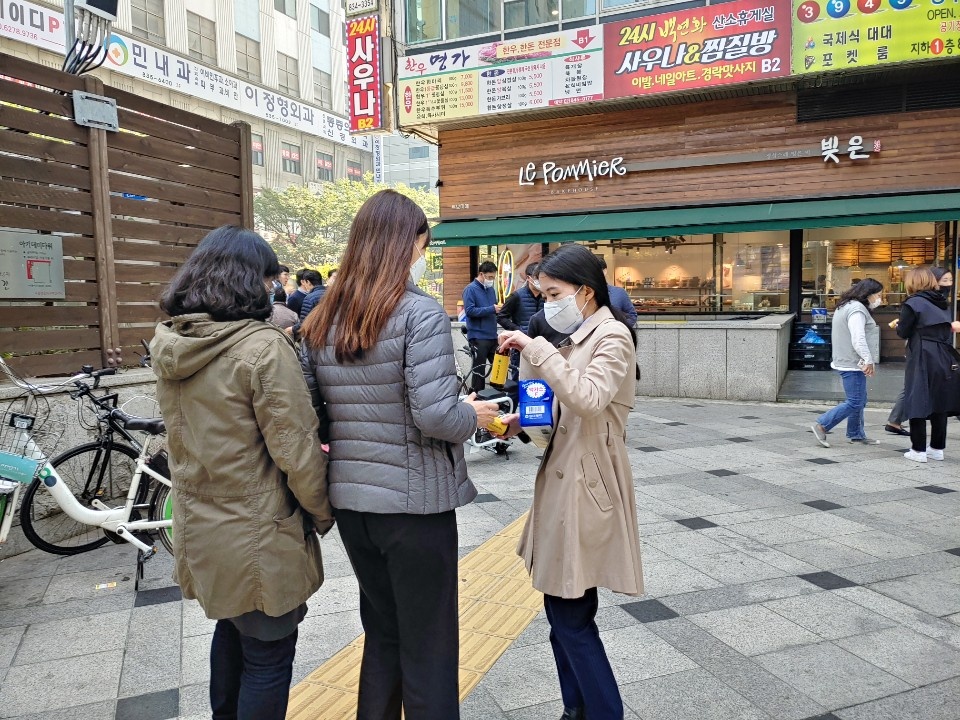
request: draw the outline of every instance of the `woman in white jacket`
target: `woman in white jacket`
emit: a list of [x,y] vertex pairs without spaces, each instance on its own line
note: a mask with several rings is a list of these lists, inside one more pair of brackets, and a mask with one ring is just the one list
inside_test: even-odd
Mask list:
[[832,368],[840,373],[846,399],[834,408],[820,416],[811,428],[820,446],[830,447],[826,437],[826,433],[845,419],[847,423],[846,436],[848,442],[870,445],[880,444],[866,436],[864,425],[864,411],[867,401],[867,378],[874,376],[876,359],[871,349],[871,339],[879,337],[879,329],[870,312],[882,303],[883,286],[876,280],[868,278],[857,283],[841,296],[832,321]]

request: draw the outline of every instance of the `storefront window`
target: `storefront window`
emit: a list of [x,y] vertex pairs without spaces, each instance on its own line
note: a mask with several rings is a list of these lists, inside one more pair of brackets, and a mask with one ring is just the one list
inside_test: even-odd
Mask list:
[[504,18],[505,30],[509,30],[555,22],[559,20],[559,12],[557,0],[504,0]]
[[446,6],[447,16],[447,40],[469,37],[500,31],[501,0],[447,0]]
[[592,17],[596,15],[597,5],[596,0],[563,0],[562,5],[562,19],[566,21],[583,17]]
[[407,0],[406,6],[407,40],[409,44],[415,44],[440,40],[442,31],[441,20],[441,0]]

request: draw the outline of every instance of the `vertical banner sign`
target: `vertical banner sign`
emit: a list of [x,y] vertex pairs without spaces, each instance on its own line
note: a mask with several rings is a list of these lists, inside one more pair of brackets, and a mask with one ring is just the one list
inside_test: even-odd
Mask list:
[[381,129],[383,125],[381,107],[382,96],[379,15],[371,15],[347,21],[348,96],[351,133],[365,133]]
[[372,142],[373,166],[373,178],[375,183],[384,183],[383,160],[383,146],[382,137],[378,135],[373,137]]
[[960,57],[960,0],[793,0],[793,74],[815,73],[905,62]]
[[604,25],[604,94],[607,99],[713,87],[783,77],[790,75],[790,0],[740,0],[695,9],[672,12]]

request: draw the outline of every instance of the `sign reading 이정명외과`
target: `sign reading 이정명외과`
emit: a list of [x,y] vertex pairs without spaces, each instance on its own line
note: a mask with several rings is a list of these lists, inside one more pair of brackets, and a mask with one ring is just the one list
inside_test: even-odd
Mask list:
[[960,0],[793,0],[793,74],[828,72],[863,67],[960,56]]
[[382,92],[380,46],[380,27],[378,14],[347,20],[348,100],[351,132],[360,133],[376,131],[382,129]]
[[650,16],[604,25],[605,81],[605,97],[609,99],[655,93],[712,87],[782,77],[790,74],[790,8],[787,0],[743,0]]

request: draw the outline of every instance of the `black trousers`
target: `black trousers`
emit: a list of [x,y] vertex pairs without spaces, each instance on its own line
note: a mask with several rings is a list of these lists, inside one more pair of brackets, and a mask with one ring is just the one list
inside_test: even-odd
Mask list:
[[406,720],[459,720],[458,666],[459,662],[457,546],[456,512],[429,515],[379,514],[336,510],[337,525],[347,553],[359,582],[361,620],[366,634],[361,668],[357,720],[400,720],[402,707]]
[[550,640],[555,658],[564,706],[571,709],[582,708],[587,720],[624,720],[624,709],[617,682],[606,654],[595,620],[598,608],[597,588],[591,588],[581,598],[567,599],[544,594],[544,605],[550,626]]
[[[947,429],[947,415],[943,413],[935,413],[928,418],[931,426],[931,433],[929,446],[933,449],[940,450],[945,449]],[[926,420],[922,418],[912,418],[909,422],[911,442],[912,449],[917,452],[925,452],[927,447]]]
[[472,392],[481,392],[485,387],[486,383],[487,365],[492,364],[495,354],[497,346],[497,340],[469,340],[469,344],[473,352],[475,369],[470,387]]

